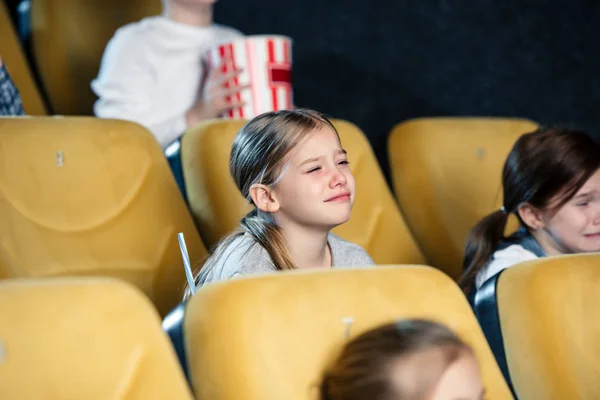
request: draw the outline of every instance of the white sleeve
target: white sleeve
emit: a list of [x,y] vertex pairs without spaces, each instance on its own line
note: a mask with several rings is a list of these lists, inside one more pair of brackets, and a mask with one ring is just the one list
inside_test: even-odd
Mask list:
[[157,115],[162,115],[155,107],[160,106],[155,100],[155,73],[153,64],[144,42],[128,32],[117,32],[106,47],[98,76],[92,83],[92,89],[99,98],[94,106],[94,112],[97,117],[122,119],[137,122],[150,130],[160,144],[163,149],[179,137],[186,129],[185,115],[179,115],[161,120],[157,119]]
[[479,272],[476,277],[476,286],[478,290],[489,278],[494,276],[503,270],[516,264],[527,261],[539,258],[533,253],[527,250],[520,245],[514,244],[500,251],[496,251],[493,255],[492,261],[481,270]]

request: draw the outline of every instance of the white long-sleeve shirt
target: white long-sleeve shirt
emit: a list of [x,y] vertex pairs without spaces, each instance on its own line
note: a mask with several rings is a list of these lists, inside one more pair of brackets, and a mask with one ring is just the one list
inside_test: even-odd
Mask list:
[[186,129],[185,113],[194,105],[199,97],[205,73],[202,58],[206,51],[216,45],[242,37],[240,32],[232,28],[215,24],[208,27],[197,27],[178,23],[161,16],[155,16],[124,26],[117,30],[105,49],[98,76],[92,83],[92,89],[99,98],[94,105],[95,115],[102,118],[114,118],[134,121],[148,128],[153,134],[163,149],[183,134]]

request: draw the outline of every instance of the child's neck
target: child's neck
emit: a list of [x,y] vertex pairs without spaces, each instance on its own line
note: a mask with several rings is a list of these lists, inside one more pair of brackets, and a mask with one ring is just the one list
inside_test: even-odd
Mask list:
[[187,25],[201,27],[207,27],[211,25],[213,21],[213,8],[211,4],[203,5],[195,5],[187,7],[179,3],[172,1],[165,1],[163,8],[163,16],[173,21]]
[[318,231],[305,229],[298,227],[289,227],[286,229],[282,229],[282,233],[285,239],[291,257],[295,264],[299,268],[330,268],[332,265],[332,256],[331,251],[328,245],[328,231]]
[[530,230],[531,235],[533,236],[548,256],[552,256],[561,255],[569,252],[561,248],[560,244],[555,241],[552,237],[552,235],[543,228],[536,230]]

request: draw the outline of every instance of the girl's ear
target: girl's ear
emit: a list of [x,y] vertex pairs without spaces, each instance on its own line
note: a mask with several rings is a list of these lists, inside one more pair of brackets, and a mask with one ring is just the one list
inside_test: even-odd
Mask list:
[[528,203],[524,203],[518,207],[518,214],[522,220],[529,228],[533,230],[537,230],[543,228],[544,226],[543,212],[539,209],[535,207]]
[[279,203],[273,194],[271,189],[267,186],[262,184],[255,184],[250,187],[250,195],[255,206],[260,210],[266,212],[273,213],[279,210],[280,206]]

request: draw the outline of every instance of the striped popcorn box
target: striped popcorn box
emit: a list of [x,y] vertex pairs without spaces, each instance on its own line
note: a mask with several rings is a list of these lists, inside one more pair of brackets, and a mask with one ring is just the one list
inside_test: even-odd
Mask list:
[[237,68],[244,69],[232,83],[236,85],[250,85],[250,88],[237,94],[235,100],[243,100],[246,106],[230,110],[222,117],[234,119],[249,119],[266,112],[292,108],[292,96],[291,67],[292,63],[291,52],[292,39],[284,36],[262,35],[255,35],[222,44],[208,51],[206,55],[206,61],[209,69],[215,67],[222,68],[223,72],[227,72]]

